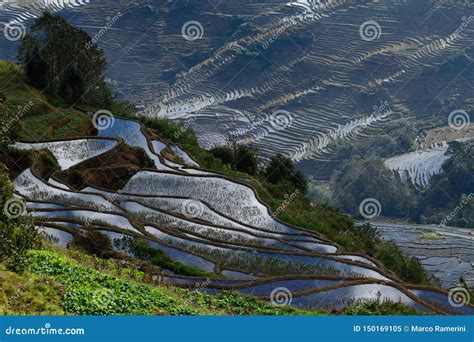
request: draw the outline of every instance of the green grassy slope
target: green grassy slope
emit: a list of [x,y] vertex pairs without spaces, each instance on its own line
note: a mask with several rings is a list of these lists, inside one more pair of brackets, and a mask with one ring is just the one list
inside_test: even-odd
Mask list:
[[170,287],[146,281],[142,272],[121,266],[111,260],[104,260],[75,251],[61,249],[49,246],[47,250],[38,250],[30,251],[28,257],[29,266],[27,271],[20,275],[10,272],[0,266],[0,315],[61,315],[65,314],[72,315],[315,315],[338,314],[372,314],[376,315],[389,314],[420,314],[414,310],[397,303],[371,301],[355,304],[341,311],[323,312],[297,310],[291,307],[278,307],[254,297],[227,291],[218,295],[209,295],[198,289],[192,290]]

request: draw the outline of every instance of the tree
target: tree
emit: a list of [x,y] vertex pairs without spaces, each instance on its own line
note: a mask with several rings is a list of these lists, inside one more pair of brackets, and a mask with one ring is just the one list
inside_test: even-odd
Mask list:
[[270,183],[277,184],[286,181],[292,184],[295,188],[305,192],[307,191],[307,182],[302,172],[297,171],[291,159],[287,158],[280,154],[272,156],[263,173],[263,174]]
[[219,146],[212,149],[210,151],[214,157],[218,158],[224,164],[230,165],[234,170],[252,175],[256,175],[258,172],[258,153],[257,149],[247,146],[234,144],[233,146]]
[[247,146],[242,145],[237,147],[235,159],[235,167],[238,171],[246,173],[252,175],[256,175],[258,172],[258,164],[257,149]]
[[19,133],[18,126],[17,128],[15,116],[7,105],[3,103],[0,103],[0,150],[5,151],[8,147],[10,145],[15,141]]
[[31,224],[26,217],[18,216],[24,209],[23,205],[20,200],[13,200],[13,185],[9,179],[7,169],[4,165],[0,163],[0,246],[0,263],[4,263],[11,269],[15,271],[21,271],[25,264],[25,256],[27,251],[35,246],[38,241],[39,233],[32,223]]
[[106,59],[102,50],[95,44],[91,43],[92,39],[84,30],[73,27],[63,18],[46,12],[36,21],[32,28],[32,34],[26,35],[19,49],[19,59],[25,70],[26,75],[33,86],[44,89],[50,94],[61,98],[68,104],[87,104],[105,108],[110,107],[113,97],[106,87],[104,73],[106,65]]
[[430,186],[424,191],[422,203],[423,216],[428,218],[427,222],[439,223],[445,219],[450,218],[446,224],[464,227],[474,227],[474,205],[473,201],[474,187],[474,180],[472,176],[474,172],[474,151],[471,143],[462,143],[454,141],[450,143],[446,154],[450,157],[443,165],[441,173],[430,178]]
[[400,217],[409,217],[413,215],[417,202],[417,197],[408,183],[404,182],[394,175],[392,171],[386,168],[382,160],[374,158],[365,160],[360,158],[357,158],[344,162],[334,174],[331,180],[334,189],[338,196],[337,200],[342,209],[352,214],[359,215],[359,206],[364,200],[372,198],[377,200],[380,204],[379,210],[381,215],[385,216]]

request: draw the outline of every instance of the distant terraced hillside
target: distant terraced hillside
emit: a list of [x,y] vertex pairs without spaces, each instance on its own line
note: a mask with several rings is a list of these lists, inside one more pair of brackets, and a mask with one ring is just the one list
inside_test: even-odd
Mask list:
[[[451,110],[460,109],[470,112],[473,107],[474,66],[468,56],[472,56],[474,32],[474,8],[464,1],[389,1],[369,2],[334,0],[317,1],[309,0],[286,1],[282,0],[254,1],[250,0],[213,2],[201,1],[95,1],[74,3],[50,2],[53,10],[65,8],[62,12],[73,24],[85,28],[106,52],[110,64],[108,72],[109,80],[122,97],[144,105],[143,115],[161,116],[182,120],[190,118],[202,144],[207,147],[224,143],[231,137],[258,147],[264,157],[280,152],[294,159],[307,174],[319,179],[327,179],[340,160],[348,157],[339,153],[342,145],[376,135],[388,122],[402,118],[421,118],[436,115],[444,122]],[[3,17],[25,19],[35,15],[35,6],[28,7],[31,14],[20,16],[11,5]],[[198,37],[186,36],[185,23],[196,28]],[[14,56],[12,44],[8,44],[5,53]]]

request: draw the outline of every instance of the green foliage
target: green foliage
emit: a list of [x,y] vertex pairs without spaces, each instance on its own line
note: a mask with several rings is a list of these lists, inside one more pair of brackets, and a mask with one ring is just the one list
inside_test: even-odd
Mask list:
[[256,175],[258,171],[258,164],[257,149],[247,146],[234,144],[236,145],[232,147],[230,146],[222,146],[216,147],[210,150],[211,154],[218,159],[225,165],[232,167],[236,171],[245,173],[251,175]]
[[[92,268],[75,262],[52,252],[42,251],[29,251],[29,257],[30,271],[37,277],[42,277],[62,287],[60,302],[61,307],[67,314],[90,315],[145,315],[160,314],[183,315],[200,315],[212,313],[238,315],[289,315],[316,314],[312,312],[307,312],[288,307],[280,308],[251,296],[245,296],[232,292],[225,292],[215,296],[206,294],[199,290],[193,291],[177,288],[157,287],[128,280],[124,280],[108,274],[99,272]],[[126,269],[122,269],[120,274],[125,274]],[[52,294],[52,298],[58,297]]]
[[131,281],[118,279],[112,276],[105,274],[58,256],[53,253],[42,251],[29,251],[30,271],[36,274],[50,277],[65,287],[65,292],[61,299],[61,306],[67,312],[82,315],[118,315],[122,314],[137,315],[162,314],[198,314],[199,311],[187,308],[174,298],[168,295],[158,288],[147,285],[135,283]]
[[6,104],[0,103],[0,149],[2,150],[6,149],[8,145],[15,141],[18,135],[18,130],[14,128],[16,128],[16,123],[13,119],[14,115],[10,109]]
[[373,198],[380,202],[380,214],[384,216],[395,217],[410,217],[416,205],[416,196],[413,191],[407,183],[394,176],[392,171],[387,168],[380,159],[371,159],[365,160],[357,158],[344,162],[334,175],[331,180],[334,189],[338,195],[338,205],[345,211],[360,217],[359,206],[366,199]]
[[112,244],[109,238],[104,234],[98,231],[94,230],[86,230],[75,234],[73,240],[71,241],[71,245],[88,253],[94,255],[105,258],[110,256],[114,254]]
[[317,315],[322,313],[298,310],[290,306],[284,307],[277,307],[268,302],[264,302],[252,296],[241,295],[235,292],[224,291],[216,295],[208,295],[200,291],[183,291],[182,294],[186,301],[202,307],[211,307],[233,315]]
[[89,104],[104,108],[111,105],[113,98],[105,85],[104,76],[106,61],[104,54],[97,46],[91,42],[91,38],[84,30],[75,28],[64,19],[58,16],[45,12],[35,23],[32,28],[32,34],[25,37],[19,51],[19,59],[25,70],[25,73],[32,85],[40,89],[45,89],[49,94],[59,97],[69,104]]
[[32,152],[32,157],[33,163],[32,168],[37,175],[41,178],[45,180],[49,179],[55,171],[60,170],[60,166],[54,156],[47,150],[42,150],[40,151],[36,151]]
[[415,309],[402,304],[388,301],[372,300],[370,301],[362,301],[344,309],[342,313],[346,315],[402,315],[406,316],[413,315],[420,315],[421,313]]
[[451,158],[444,163],[442,173],[431,178],[430,185],[423,194],[421,202],[423,219],[426,223],[439,223],[464,227],[469,227],[474,228],[474,180],[472,176],[474,173],[474,152],[472,145],[456,142],[451,142],[447,153]]
[[339,155],[348,158],[355,156],[359,156],[365,158],[386,158],[407,152],[414,147],[415,139],[418,134],[418,130],[414,122],[406,119],[401,119],[387,123],[379,133],[368,138],[357,141],[353,141],[349,144],[344,144],[340,150]]
[[30,115],[22,119],[22,124],[23,128],[20,132],[19,139],[26,141],[36,141],[70,139],[92,135],[93,126],[89,118],[81,112],[73,109],[69,109],[55,110],[47,109],[47,111],[39,113],[35,115]]
[[273,184],[277,184],[281,182],[288,182],[293,185],[294,188],[299,190],[303,192],[307,192],[307,182],[304,176],[301,172],[296,170],[294,164],[290,159],[278,154],[279,155],[272,156],[263,173],[263,174],[268,181]]
[[114,239],[114,245],[120,249],[122,249],[132,254],[137,258],[148,262],[163,269],[169,270],[177,274],[192,276],[210,277],[214,277],[215,274],[206,272],[184,264],[175,261],[162,251],[158,249],[150,247],[147,241],[142,239],[135,239],[131,237],[124,237],[121,239]]
[[234,165],[235,159],[234,153],[231,147],[229,146],[217,146],[210,150],[211,154],[215,157],[221,160],[223,164],[232,165]]
[[39,277],[26,272],[20,275],[6,270],[0,265],[0,315],[63,315],[64,313],[60,306],[60,298],[62,291],[60,286],[50,279],[46,277]]
[[26,252],[35,246],[38,241],[38,233],[33,224],[29,222],[24,216],[24,202],[13,198],[13,185],[9,179],[8,173],[6,167],[0,163],[0,255],[0,263],[6,264],[8,268],[17,271],[22,271],[26,263],[25,256]]
[[377,245],[377,249],[373,255],[391,270],[395,271],[403,281],[414,284],[423,284],[428,285],[430,284],[429,277],[424,269],[418,261],[414,258],[409,258],[403,255],[399,248],[392,243],[383,242]]

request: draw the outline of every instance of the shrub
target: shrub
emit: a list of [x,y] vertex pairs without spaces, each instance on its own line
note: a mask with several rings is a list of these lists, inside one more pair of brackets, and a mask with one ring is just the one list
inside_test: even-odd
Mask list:
[[285,157],[280,154],[276,154],[278,155],[272,156],[263,173],[263,174],[270,183],[276,184],[283,181],[287,181],[291,183],[295,188],[300,190],[306,193],[308,185],[306,180],[302,172],[296,170],[294,165],[291,159]]
[[26,252],[38,243],[39,239],[39,235],[37,230],[32,223],[29,222],[27,218],[23,217],[21,212],[25,210],[23,201],[17,199],[13,199],[13,185],[9,179],[6,167],[0,163],[0,255],[0,263],[5,263],[9,269],[16,271],[23,271],[25,264],[25,258]]

